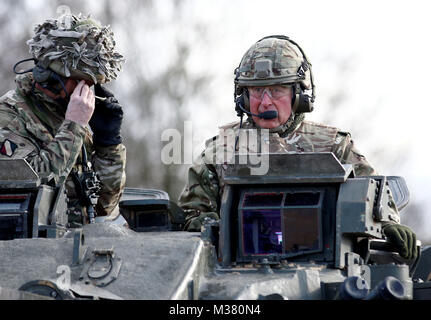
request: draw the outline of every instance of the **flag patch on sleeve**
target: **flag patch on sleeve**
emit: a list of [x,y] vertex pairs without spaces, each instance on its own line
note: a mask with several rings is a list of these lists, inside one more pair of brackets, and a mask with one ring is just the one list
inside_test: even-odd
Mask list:
[[10,157],[12,157],[12,156],[17,148],[18,148],[17,144],[16,144],[8,139],[5,139],[1,145],[0,150],[0,154]]

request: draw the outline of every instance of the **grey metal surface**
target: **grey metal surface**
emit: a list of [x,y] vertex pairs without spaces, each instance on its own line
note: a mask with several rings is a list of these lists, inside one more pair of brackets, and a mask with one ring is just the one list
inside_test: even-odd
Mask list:
[[39,295],[31,293],[20,291],[15,289],[1,288],[0,286],[0,300],[53,300],[52,298]]
[[[351,179],[354,175],[352,165],[342,165],[332,153],[285,154],[270,155],[269,173],[264,176],[253,176],[249,165],[227,166],[225,191],[221,200],[221,224],[211,222],[204,226],[204,234],[185,232],[136,232],[124,226],[124,222],[115,223],[103,218],[96,219],[99,223],[87,225],[82,229],[68,230],[64,238],[50,239],[22,239],[0,242],[0,299],[25,299],[38,298],[17,291],[23,284],[51,283],[60,288],[64,283],[65,276],[70,281],[65,292],[88,298],[115,299],[258,299],[272,297],[294,300],[328,298],[327,291],[336,292],[337,286],[349,276],[362,276],[365,271],[370,271],[363,277],[373,285],[388,276],[395,276],[406,285],[411,299],[413,289],[407,266],[392,264],[392,260],[384,261],[374,266],[364,264],[354,245],[358,237],[381,238],[381,221],[387,221],[396,210],[389,210],[392,200],[402,205],[407,201],[403,180],[393,187],[382,182],[383,189],[377,188],[376,177]],[[276,189],[285,184],[292,188],[318,188],[317,183],[324,183],[325,193],[331,192],[324,216],[336,218],[335,228],[331,219],[325,221],[325,228],[320,232],[330,236],[324,239],[325,253],[322,257],[309,255],[296,260],[283,259],[279,261],[241,261],[235,254],[238,238],[231,230],[235,224],[237,200],[238,189],[243,188]],[[157,190],[126,189],[122,199],[123,205],[145,211],[146,205],[153,203],[165,203],[169,210],[173,206],[166,192]],[[51,218],[61,226],[66,208],[64,195],[61,190]],[[54,200],[53,194],[38,197],[37,212],[47,221],[48,203]],[[422,277],[429,278],[429,255],[427,250],[418,269]],[[26,181],[13,180],[4,185],[20,188],[30,184]],[[56,226],[46,226],[48,236],[51,227],[56,235],[60,235]],[[377,253],[390,257],[384,249],[374,248]],[[393,199],[388,187],[395,190]],[[32,179],[33,186],[40,182]],[[375,211],[376,204],[381,210]]]
[[299,264],[294,266],[279,270],[274,270],[274,273],[268,274],[258,269],[250,268],[234,268],[226,272],[217,272],[205,278],[201,285],[199,298],[204,299],[216,300],[220,299],[256,300],[261,296],[278,295],[287,300],[315,300],[322,299],[321,286],[321,282],[342,282],[346,278],[341,270],[329,269],[323,266],[306,264]]
[[245,184],[268,183],[315,183],[338,182],[345,182],[354,169],[351,165],[342,165],[333,153],[294,153],[290,154],[268,154],[267,162],[269,160],[268,172],[264,175],[251,175],[251,169],[257,166],[249,163],[243,164],[245,157],[241,154],[235,156],[235,164],[226,164],[226,171],[224,179],[227,184]]
[[159,190],[146,189],[130,188],[125,188],[124,192],[121,198],[121,201],[142,200],[142,199],[151,200],[149,199],[158,200],[169,200],[169,196],[166,192]]
[[388,176],[387,179],[395,202],[399,211],[403,210],[407,205],[408,204],[410,199],[410,195],[406,182],[404,178],[399,176]]
[[[104,249],[113,247],[115,253],[123,262],[117,279],[103,289],[123,299],[170,299],[180,286],[195,258],[195,252],[202,242],[196,233],[180,232],[163,232],[135,233],[129,229],[111,224],[96,224],[84,226],[85,246],[88,246],[87,255],[94,249]],[[73,235],[62,239],[20,239],[0,242],[0,274],[8,276],[0,276],[0,287],[12,289],[17,289],[27,282],[40,279],[57,281],[59,275],[56,270],[60,266],[71,266],[71,277],[72,283],[77,283],[83,266],[73,266]]]
[[33,230],[33,237],[37,237],[39,225],[49,225],[49,221],[50,209],[51,209],[53,200],[55,196],[55,189],[45,185],[42,185],[39,190],[36,200],[34,209]]
[[373,204],[376,194],[375,192],[376,188],[374,179],[368,178],[357,178],[355,179],[348,179],[345,183],[340,186],[339,194],[337,203],[336,224],[335,266],[339,268],[344,268],[345,264],[345,254],[352,250],[352,245],[351,236],[369,236],[381,238],[382,236],[381,224],[374,221],[372,216]]
[[420,279],[423,281],[431,281],[431,246],[427,246],[422,249],[422,250],[419,262],[417,267],[413,276],[414,279]]
[[22,159],[0,159],[0,189],[19,188],[32,188],[40,186],[40,180],[37,174],[31,167],[26,160]]
[[222,196],[221,203],[221,208],[220,212],[221,216],[220,225],[220,244],[223,266],[227,267],[231,262],[231,246],[226,244],[230,244],[232,240],[231,231],[231,222],[233,218],[231,217],[235,211],[230,209],[232,205],[233,197],[233,191],[231,185],[226,185]]
[[371,277],[371,288],[375,287],[380,281],[384,280],[385,277],[392,276],[396,278],[401,281],[404,286],[406,295],[409,299],[413,299],[413,283],[409,275],[409,267],[406,265],[385,264],[381,265],[370,265]]

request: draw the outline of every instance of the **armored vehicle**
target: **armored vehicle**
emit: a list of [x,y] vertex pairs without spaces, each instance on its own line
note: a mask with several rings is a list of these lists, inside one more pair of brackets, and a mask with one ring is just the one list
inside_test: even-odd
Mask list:
[[382,222],[399,221],[399,213],[409,202],[409,193],[403,177],[387,176],[356,177],[352,165],[342,165],[332,153],[293,153],[289,154],[269,154],[269,171],[263,175],[252,175],[254,165],[237,154],[234,164],[226,165],[224,191],[220,205],[220,221],[206,220],[200,233],[181,231],[185,221],[183,212],[164,191],[126,188],[117,215],[108,219],[96,217],[95,222],[78,228],[68,226],[67,201],[63,186],[54,186],[44,183],[24,160],[0,160],[0,297],[4,299],[224,299],[325,299],[431,299],[431,249],[418,243],[419,257],[411,261],[403,259],[393,248],[382,233]]

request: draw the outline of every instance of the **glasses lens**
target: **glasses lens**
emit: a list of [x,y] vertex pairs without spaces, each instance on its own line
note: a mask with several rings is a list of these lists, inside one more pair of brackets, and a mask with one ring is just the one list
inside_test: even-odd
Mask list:
[[249,90],[250,95],[254,97],[255,98],[256,98],[260,99],[263,93],[264,89],[263,87],[250,87]]
[[278,99],[283,97],[289,94],[290,90],[290,87],[278,86],[272,86],[270,87],[250,87],[249,90],[250,95],[257,99],[263,99],[264,94],[267,93],[271,99]]

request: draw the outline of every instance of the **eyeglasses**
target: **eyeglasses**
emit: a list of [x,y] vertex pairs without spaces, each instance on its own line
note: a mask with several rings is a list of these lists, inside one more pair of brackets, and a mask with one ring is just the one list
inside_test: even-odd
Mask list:
[[251,96],[255,97],[254,98],[262,100],[265,92],[266,92],[271,99],[279,99],[288,95],[291,91],[291,87],[282,86],[278,85],[280,86],[273,86],[253,87],[249,87],[248,90]]

